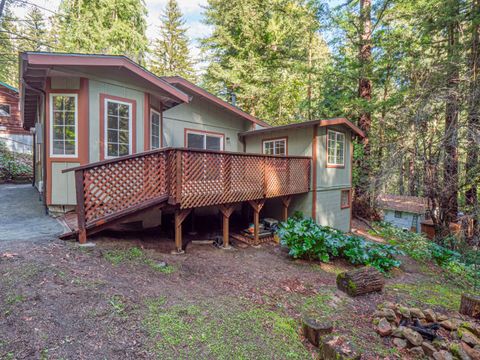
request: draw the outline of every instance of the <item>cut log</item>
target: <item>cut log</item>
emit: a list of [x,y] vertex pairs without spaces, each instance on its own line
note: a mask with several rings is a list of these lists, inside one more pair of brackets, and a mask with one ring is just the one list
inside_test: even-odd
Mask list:
[[357,350],[355,346],[344,338],[340,336],[329,335],[321,338],[319,349],[319,359],[328,360],[356,360],[360,359],[362,354]]
[[385,278],[378,270],[373,267],[362,267],[364,268],[357,269],[342,273],[337,276],[337,288],[351,296],[357,296],[373,292],[382,292],[385,282]]
[[313,319],[307,318],[303,320],[303,330],[304,336],[308,339],[310,343],[317,347],[319,346],[319,341],[320,337],[329,334],[333,331],[333,325],[329,322],[319,322]]
[[467,294],[462,294],[461,299],[460,309],[459,312],[464,315],[467,315],[474,318],[479,319],[480,319],[480,296],[476,296]]

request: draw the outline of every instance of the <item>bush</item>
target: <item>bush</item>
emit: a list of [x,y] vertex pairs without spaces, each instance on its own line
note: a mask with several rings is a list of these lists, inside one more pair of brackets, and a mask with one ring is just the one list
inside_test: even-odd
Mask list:
[[0,180],[14,180],[20,178],[27,178],[32,176],[32,155],[28,154],[21,154],[15,153],[9,150],[6,146],[4,142],[0,141]]
[[395,256],[402,253],[393,246],[369,242],[360,237],[347,235],[340,231],[327,227],[317,225],[311,218],[304,218],[297,215],[289,219],[280,225],[279,232],[281,243],[289,248],[289,254],[295,258],[303,258],[327,262],[332,258],[340,257],[344,258],[354,265],[369,265],[374,267],[383,272],[388,272],[391,268],[400,266],[400,261],[396,260]]

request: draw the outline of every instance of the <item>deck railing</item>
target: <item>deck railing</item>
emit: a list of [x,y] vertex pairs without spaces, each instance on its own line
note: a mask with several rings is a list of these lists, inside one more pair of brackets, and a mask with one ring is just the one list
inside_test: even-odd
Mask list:
[[75,171],[79,227],[84,229],[88,225],[106,223],[110,219],[167,201],[172,205],[176,205],[182,209],[262,199],[308,192],[310,188],[310,175],[311,161],[310,157],[293,156],[283,157],[255,154],[224,152],[178,148],[166,148],[103,161],[69,169]]

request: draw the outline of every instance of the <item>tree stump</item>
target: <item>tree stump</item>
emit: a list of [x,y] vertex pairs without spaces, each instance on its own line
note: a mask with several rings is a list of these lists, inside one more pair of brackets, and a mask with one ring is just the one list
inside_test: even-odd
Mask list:
[[345,292],[349,295],[353,297],[373,292],[382,292],[385,282],[384,276],[375,268],[367,266],[362,268],[353,270],[339,274],[336,281],[338,289],[339,289]]
[[333,331],[333,325],[329,322],[319,322],[313,319],[307,318],[303,320],[303,331],[304,335],[308,340],[312,344],[317,347],[319,346],[319,340],[321,336],[329,334]]
[[459,312],[464,315],[467,315],[474,318],[479,319],[480,319],[480,296],[476,296],[467,294],[462,294],[461,299],[460,309]]

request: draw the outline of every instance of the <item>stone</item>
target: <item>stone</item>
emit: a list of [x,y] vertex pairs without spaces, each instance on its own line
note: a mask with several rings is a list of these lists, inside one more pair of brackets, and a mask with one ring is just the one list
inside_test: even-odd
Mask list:
[[440,324],[443,328],[447,330],[452,331],[456,330],[458,327],[458,325],[452,321],[450,320],[445,320],[441,322],[440,323]]
[[436,317],[436,320],[439,322],[443,321],[448,320],[448,316],[444,314],[439,313],[435,313]]
[[425,354],[426,355],[430,357],[433,356],[433,352],[434,354],[437,350],[430,342],[424,341],[421,346]]
[[158,263],[157,261],[156,266],[160,268],[164,268],[168,266],[168,264],[166,262],[162,261],[159,262]]
[[470,346],[473,347],[480,345],[480,339],[469,331],[465,329],[462,329],[458,331],[461,335],[461,340]]
[[397,311],[403,317],[409,319],[411,315],[410,312],[411,311],[407,308],[402,306],[400,306]]
[[425,309],[423,312],[425,316],[425,319],[429,322],[436,322],[437,320],[435,312],[431,309]]
[[328,335],[321,338],[319,346],[319,358],[325,360],[359,360],[361,357],[361,352],[360,354],[354,345],[349,342],[341,336]]
[[409,351],[410,355],[414,356],[416,358],[421,358],[425,355],[423,350],[422,347],[418,346],[416,347],[410,348]]
[[421,319],[425,319],[425,316],[423,312],[418,308],[410,308],[410,313],[413,318]]
[[405,337],[409,342],[411,344],[414,346],[420,346],[423,342],[423,337],[417,332],[409,328],[405,328],[403,332],[403,333]]
[[390,324],[387,320],[386,318],[381,318],[377,326],[377,331],[379,334],[379,335],[383,337],[388,336],[391,334],[392,334],[392,328]]
[[453,356],[461,360],[472,360],[471,358],[461,345],[457,343],[452,343],[450,347],[450,350]]
[[480,325],[475,324],[470,322],[463,322],[460,326],[460,328],[464,328],[468,330],[475,335],[475,336],[480,337]]
[[434,339],[432,343],[436,348],[436,349],[441,350],[447,350],[449,348],[447,343],[443,340],[438,338],[436,339]]
[[405,340],[398,338],[394,338],[393,340],[393,344],[399,349],[403,349],[407,347],[407,342]]
[[445,350],[440,350],[442,351],[435,352],[432,356],[434,360],[453,360],[453,357],[451,353]]
[[396,320],[396,316],[395,312],[391,309],[386,308],[384,309],[378,310],[374,312],[374,317],[382,318],[386,318],[389,322],[395,321]]
[[480,346],[477,345],[475,348],[472,348],[463,342],[460,344],[463,350],[469,355],[472,360],[480,360]]
[[382,308],[385,309],[389,309],[394,310],[398,307],[397,306],[395,303],[391,302],[385,302],[382,304]]
[[393,330],[392,332],[392,336],[398,338],[404,338],[404,330],[407,329],[403,326],[399,326],[399,327]]

